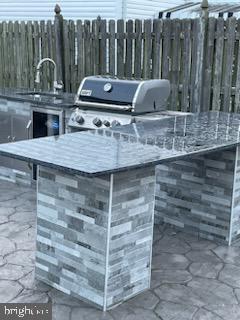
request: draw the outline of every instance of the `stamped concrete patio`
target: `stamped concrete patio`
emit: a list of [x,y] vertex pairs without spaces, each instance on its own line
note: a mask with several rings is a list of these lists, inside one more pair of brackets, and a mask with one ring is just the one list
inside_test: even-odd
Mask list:
[[240,320],[240,243],[229,248],[212,242],[198,239],[180,232],[176,233],[172,228],[156,227],[154,231],[154,239],[151,290],[146,292],[108,312],[104,313],[78,300],[71,298],[52,288],[34,280],[35,225],[36,221],[35,192],[30,189],[17,186],[9,182],[0,181],[0,302],[53,302],[53,319],[60,320],[159,320]]

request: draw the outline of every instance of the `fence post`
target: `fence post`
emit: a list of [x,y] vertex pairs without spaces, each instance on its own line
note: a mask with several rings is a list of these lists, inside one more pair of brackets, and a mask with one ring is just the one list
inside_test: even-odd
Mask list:
[[197,36],[198,38],[196,42],[196,59],[195,63],[196,63],[195,77],[193,85],[194,90],[193,94],[192,107],[192,111],[195,112],[200,112],[203,108],[202,104],[203,100],[204,75],[204,70],[206,55],[206,40],[207,36],[208,14],[208,0],[202,0],[201,6],[202,10],[199,20]]
[[65,88],[65,75],[64,56],[64,45],[63,40],[64,42],[63,33],[63,17],[61,13],[61,9],[59,5],[57,3],[54,10],[55,14],[54,25],[56,41],[56,61],[58,73],[58,82],[63,81]]

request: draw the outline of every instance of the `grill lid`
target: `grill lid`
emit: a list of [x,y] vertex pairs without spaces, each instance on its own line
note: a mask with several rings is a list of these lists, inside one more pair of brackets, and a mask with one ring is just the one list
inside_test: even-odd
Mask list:
[[133,99],[140,82],[139,81],[115,80],[117,79],[89,77],[83,83],[79,96],[79,100],[86,102],[98,103],[115,104],[125,106],[132,106]]
[[166,106],[166,101],[169,95],[170,89],[169,80],[144,80],[146,81],[121,79],[117,78],[100,76],[91,76],[85,78],[80,85],[75,102],[78,105],[89,107],[122,110],[126,110],[138,113],[165,110]]

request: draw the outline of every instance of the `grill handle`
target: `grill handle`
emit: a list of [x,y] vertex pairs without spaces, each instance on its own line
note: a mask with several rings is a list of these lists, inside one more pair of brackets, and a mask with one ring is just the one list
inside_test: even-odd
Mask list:
[[98,107],[96,108],[102,108],[107,109],[105,108],[116,110],[132,111],[133,107],[131,106],[119,106],[114,104],[98,103],[87,102],[78,100],[76,100],[75,103],[76,105],[81,106],[86,106],[92,108]]

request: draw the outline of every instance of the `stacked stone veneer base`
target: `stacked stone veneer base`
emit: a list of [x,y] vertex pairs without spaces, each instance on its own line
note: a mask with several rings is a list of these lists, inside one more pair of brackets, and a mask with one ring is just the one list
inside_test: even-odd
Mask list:
[[154,205],[155,173],[154,168],[147,168],[93,178],[89,178],[81,176],[75,176],[49,169],[40,166],[38,184],[36,273],[37,278],[68,294],[91,302],[105,310],[112,307],[150,287],[152,240]]
[[171,225],[186,232],[198,235],[200,237],[215,240],[219,240],[229,244],[238,238],[240,231],[240,154],[239,147],[229,150],[225,150],[183,160],[175,161],[171,163],[157,166],[156,171],[157,180],[156,189],[155,223],[166,223]]

